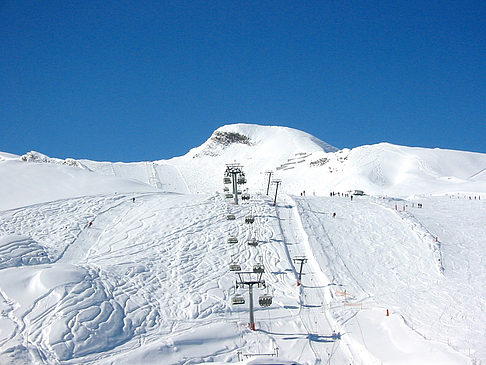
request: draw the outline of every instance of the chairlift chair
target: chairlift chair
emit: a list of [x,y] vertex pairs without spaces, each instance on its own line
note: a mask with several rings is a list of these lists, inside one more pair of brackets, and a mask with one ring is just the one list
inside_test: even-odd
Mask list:
[[235,220],[235,215],[233,214],[228,214],[226,218],[228,219],[226,220]]
[[244,193],[241,195],[241,199],[244,200],[248,200],[250,199],[250,195],[248,193]]
[[239,295],[236,295],[232,297],[232,301],[231,299],[233,305],[240,305],[245,304],[245,300],[243,296]]
[[231,178],[227,177],[224,177],[224,181],[223,179],[224,184],[231,184]]
[[254,223],[254,217],[251,215],[247,216],[245,218],[245,223],[250,224]]
[[258,264],[253,265],[253,272],[256,273],[264,273],[264,265],[260,263],[256,263]]
[[232,236],[230,236],[227,240],[227,242],[231,244],[236,243],[238,243],[238,239],[236,237]]
[[240,184],[245,184],[247,181],[245,177],[244,176],[240,176],[239,178],[238,176],[237,183]]
[[241,266],[239,264],[233,263],[229,266],[230,271],[241,271]]
[[226,192],[229,192],[229,187],[225,186],[223,190]]
[[260,296],[258,301],[260,306],[263,307],[269,307],[272,303],[272,299],[273,299],[271,295],[267,294],[264,294]]
[[233,198],[233,194],[229,193],[226,193],[225,196],[227,198]]
[[250,246],[254,246],[254,247],[258,246],[258,241],[254,238],[250,239],[247,242],[248,245]]

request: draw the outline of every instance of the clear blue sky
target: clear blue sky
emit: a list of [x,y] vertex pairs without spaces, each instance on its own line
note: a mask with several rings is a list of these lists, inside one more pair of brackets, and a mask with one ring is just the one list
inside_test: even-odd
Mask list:
[[206,140],[217,126],[234,122],[253,122],[261,124],[283,125],[303,130],[339,148],[382,142],[414,146],[449,148],[486,153],[486,1],[476,1],[269,1],[122,1],[44,1],[0,0],[0,151],[21,154],[33,149],[53,157],[119,161],[153,160],[181,155]]

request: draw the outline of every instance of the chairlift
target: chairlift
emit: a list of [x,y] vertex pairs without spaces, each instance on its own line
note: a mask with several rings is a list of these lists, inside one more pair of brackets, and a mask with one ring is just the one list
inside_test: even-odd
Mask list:
[[238,243],[238,239],[236,237],[232,236],[230,236],[227,240],[227,242],[231,244],[236,243]]
[[233,198],[233,194],[231,193],[226,193],[225,196],[225,198]]
[[231,299],[233,305],[240,305],[245,304],[245,300],[243,296],[239,295],[236,295],[232,297],[232,301]]
[[232,263],[234,264],[230,264],[229,269],[231,271],[241,271],[241,266],[238,264]]
[[247,242],[248,245],[250,246],[254,246],[254,247],[258,246],[258,241],[254,238],[250,239]]
[[258,301],[260,306],[263,307],[269,307],[272,303],[272,299],[273,299],[271,295],[267,294],[264,294],[260,296]]
[[224,181],[223,179],[224,184],[231,184],[231,178],[227,177],[224,177]]
[[251,215],[247,216],[245,218],[245,223],[250,224],[254,223],[254,217]]
[[264,273],[264,265],[260,263],[256,263],[258,264],[253,265],[253,272],[256,273]]
[[235,220],[235,215],[233,214],[228,214],[226,218],[228,220]]

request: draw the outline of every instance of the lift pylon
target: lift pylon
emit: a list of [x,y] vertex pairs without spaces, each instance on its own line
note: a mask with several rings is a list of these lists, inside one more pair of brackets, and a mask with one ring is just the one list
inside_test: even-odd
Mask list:
[[274,201],[273,205],[276,206],[276,203],[278,191],[279,185],[281,184],[281,180],[279,179],[274,179],[273,181],[272,179],[272,184],[275,184],[276,186]]
[[270,185],[271,181],[271,177],[273,173],[273,171],[266,171],[265,174],[268,174],[268,181],[266,194],[268,197]]
[[[265,282],[262,278],[263,272],[256,272],[250,271],[252,272],[237,272],[238,278],[236,282],[236,288],[243,288],[248,287],[249,291],[249,299],[250,321],[249,326],[251,330],[255,330],[255,326],[253,308],[253,288],[255,285],[260,288],[261,287],[265,287]],[[268,299],[266,299],[264,304],[268,304]],[[271,304],[271,298],[270,301]]]
[[296,257],[292,260],[295,264],[299,264],[300,262],[300,267],[298,277],[297,286],[300,286],[301,282],[302,272],[304,263],[305,263],[309,260],[303,256],[301,257]]
[[231,177],[231,181],[233,189],[234,201],[235,205],[238,205],[238,194],[240,193],[238,190],[238,184],[241,184],[246,183],[246,178],[244,174],[242,165],[238,164],[239,163],[235,163],[233,164],[227,164],[226,167],[225,173],[225,177],[224,182],[225,180],[225,183],[227,178]]

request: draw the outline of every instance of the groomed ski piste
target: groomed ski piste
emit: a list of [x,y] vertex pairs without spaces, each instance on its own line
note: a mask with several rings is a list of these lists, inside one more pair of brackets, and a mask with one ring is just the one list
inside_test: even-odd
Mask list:
[[[0,153],[0,228],[0,364],[194,364],[210,362],[248,364],[476,364],[486,363],[486,276],[485,259],[486,183],[480,171],[486,166],[486,156],[456,151],[436,151],[449,157],[441,166],[448,174],[437,174],[435,151],[388,145],[367,146],[365,156],[354,150],[341,152],[305,133],[286,128],[234,125],[219,129],[249,137],[249,141],[231,134],[228,143],[215,144],[215,138],[184,156],[171,160],[135,163],[131,173],[129,165],[80,161],[78,166],[47,158],[40,162],[25,162],[18,156]],[[255,264],[263,264],[266,287],[254,288],[256,330],[249,329],[248,288],[236,288],[237,274],[228,268],[237,262],[243,271],[251,271]],[[251,199],[234,204],[223,191],[224,163],[242,162]],[[283,182],[274,207],[274,184],[266,196],[266,171],[272,169]],[[400,172],[390,159],[400,152],[399,159],[420,160],[417,169],[427,174],[419,176],[409,163]],[[298,153],[299,163],[296,168],[275,170]],[[266,293],[274,298],[270,307],[259,307],[258,298]],[[301,285],[297,285],[299,265],[294,259],[305,257]],[[370,195],[351,197],[348,190],[362,188]],[[243,296],[244,305],[231,305],[234,296]],[[258,135],[272,139],[271,145],[259,142]],[[357,164],[361,166],[354,179],[348,177]],[[249,238],[258,239],[256,248],[247,244]],[[248,214],[256,218],[252,224],[244,223]],[[229,236],[237,237],[238,243],[228,243]],[[462,176],[453,175],[455,163]],[[296,147],[282,137],[287,134]],[[323,165],[309,164],[319,159]],[[232,213],[236,220],[226,220]]]

